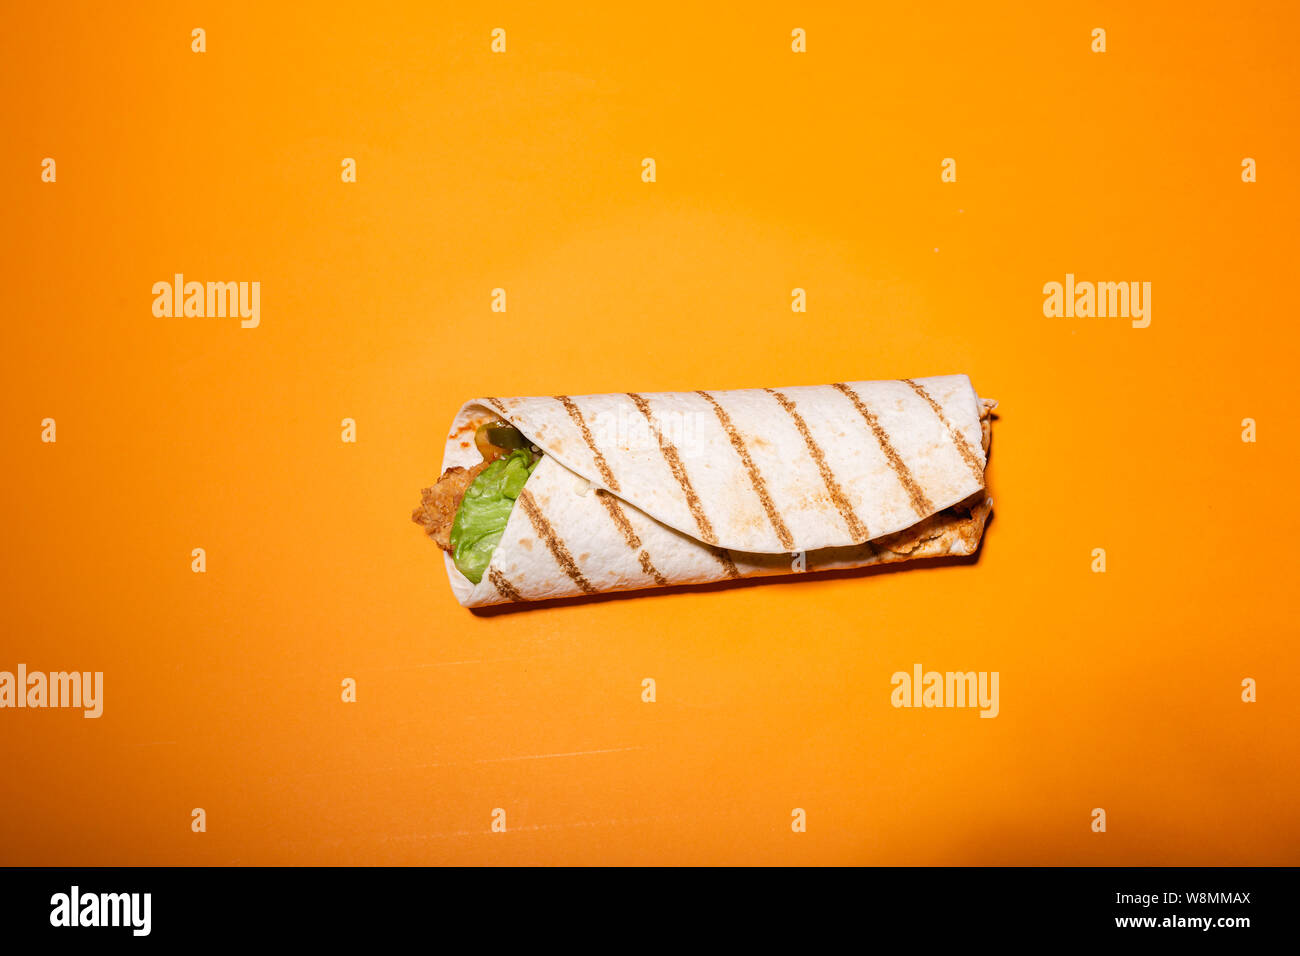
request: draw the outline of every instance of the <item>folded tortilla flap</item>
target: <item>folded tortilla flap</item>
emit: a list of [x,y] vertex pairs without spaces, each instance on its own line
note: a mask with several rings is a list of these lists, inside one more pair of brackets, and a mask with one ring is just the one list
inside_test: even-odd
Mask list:
[[[982,404],[965,374],[920,379],[745,390],[476,399],[462,407],[448,439],[443,468],[476,463],[473,429],[487,419],[505,418],[569,475],[560,475],[545,461],[528,483],[535,512],[547,517],[539,498],[598,489],[631,506],[622,510],[706,545],[693,559],[707,562],[714,553],[784,554],[856,545],[903,530],[973,495],[983,487]],[[537,525],[513,514],[506,534]],[[633,547],[631,556],[642,576],[649,575]],[[545,534],[539,532],[538,544],[548,548]]]

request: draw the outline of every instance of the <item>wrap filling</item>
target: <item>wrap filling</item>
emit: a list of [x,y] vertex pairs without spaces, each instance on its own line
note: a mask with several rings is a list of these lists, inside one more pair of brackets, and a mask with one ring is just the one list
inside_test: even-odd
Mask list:
[[475,444],[484,461],[469,468],[455,467],[447,469],[432,487],[423,489],[421,505],[411,516],[439,546],[450,554],[458,570],[472,583],[479,583],[503,534],[515,502],[542,456],[538,448],[530,444],[518,430],[508,423],[497,421],[480,425],[475,434]]

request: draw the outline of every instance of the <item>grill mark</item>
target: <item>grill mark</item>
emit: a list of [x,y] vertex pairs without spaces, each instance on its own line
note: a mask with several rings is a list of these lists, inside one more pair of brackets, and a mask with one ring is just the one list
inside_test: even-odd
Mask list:
[[701,539],[711,545],[717,545],[717,539],[710,521],[705,514],[675,447],[663,434],[653,420],[648,403],[645,398],[638,394],[628,392],[627,394],[647,421],[650,429],[657,439],[661,452],[673,475],[684,492],[688,507],[699,529]]
[[517,500],[523,507],[536,532],[543,540],[561,568],[586,595],[598,593],[581,572],[567,548],[557,535],[530,492],[525,487],[520,493]]
[[659,586],[668,586],[669,582],[654,566],[647,551],[643,549],[638,554],[642,569],[647,575],[654,579]]
[[948,421],[941,408],[925,389],[913,380],[908,379],[904,382],[914,390],[927,403],[946,429],[956,448],[978,482],[982,486],[984,482],[984,473],[979,458],[961,433]]
[[834,383],[832,387],[841,392],[851,400],[856,409],[866,421],[888,461],[909,496],[913,509],[919,517],[924,517],[934,512],[935,508],[891,442],[887,433],[875,415],[856,392],[845,383]]
[[490,396],[483,399],[500,412],[504,416],[508,417],[508,411],[499,399]]
[[623,536],[631,550],[639,552],[638,557],[643,571],[661,586],[666,586],[669,581],[655,568],[647,550],[642,547],[642,543],[616,498],[611,493],[598,489],[595,493],[608,512],[611,518]]
[[512,602],[520,602],[524,600],[521,595],[501,572],[497,568],[493,567],[489,569],[488,575],[491,582],[502,595]]
[[825,458],[824,453],[813,437],[806,423],[793,404],[785,395],[770,388],[764,390],[772,394],[793,420],[816,464],[826,487],[841,516],[845,522],[852,537],[857,541],[866,541],[870,536],[867,528],[854,512]]
[[554,398],[563,405],[570,417],[579,429],[583,439],[593,456],[594,461],[603,481],[610,490],[616,492],[620,491],[618,483],[603,454],[597,446],[590,430],[580,410],[569,396],[563,395],[558,395]]
[[793,539],[772,499],[759,469],[753,460],[744,442],[728,414],[714,397],[706,391],[701,390],[696,393],[706,399],[712,406],[719,421],[746,469],[752,485],[782,546],[787,550],[793,550]]
[[726,549],[719,549],[714,552],[719,562],[722,566],[727,577],[735,579],[742,576],[731,557],[729,553]]
[[633,528],[614,497],[610,494],[602,490],[596,490],[596,495],[609,513],[614,523],[622,534],[628,545],[633,550],[640,549],[641,543]]

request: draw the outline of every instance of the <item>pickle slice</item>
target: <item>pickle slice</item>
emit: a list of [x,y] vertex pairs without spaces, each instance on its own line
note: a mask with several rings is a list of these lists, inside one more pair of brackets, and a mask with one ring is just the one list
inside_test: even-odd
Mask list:
[[475,445],[485,460],[493,460],[513,450],[528,447],[528,443],[522,434],[513,425],[499,420],[480,425],[475,434]]

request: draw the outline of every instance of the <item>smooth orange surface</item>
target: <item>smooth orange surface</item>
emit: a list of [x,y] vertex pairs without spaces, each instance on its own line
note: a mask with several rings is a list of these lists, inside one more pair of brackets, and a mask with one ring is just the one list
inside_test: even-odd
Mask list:
[[[0,864],[505,863],[1300,864],[1296,587],[1295,228],[1300,215],[1293,7],[1244,4],[876,5],[626,6],[340,4],[325,13],[287,4],[15,6],[0,39],[5,315],[2,367],[5,531],[1,668],[103,670],[104,717],[59,710],[0,710]],[[447,424],[470,396],[769,386],[955,373],[1001,403],[989,478],[996,512],[977,563],[605,599],[484,616],[454,603],[437,550],[408,519],[421,487],[436,477]],[[890,674],[915,665],[1000,672],[1001,714],[892,708]],[[151,286],[179,271],[198,281],[261,281],[261,327],[230,319],[154,318]],[[1152,323],[1043,317],[1043,284],[1081,279],[1152,282]],[[357,158],[358,183],[340,182],[342,158]],[[808,313],[790,312],[792,288],[808,290]],[[808,53],[790,53],[792,28],[807,30]],[[207,29],[207,53],[191,53],[191,28]],[[507,53],[489,52],[492,28],[507,30]],[[1241,182],[1242,157],[1258,161],[1258,183]],[[44,417],[57,419],[57,444],[39,441]],[[1090,52],[1092,28],[1107,29],[1107,53]],[[508,290],[508,313],[489,311],[495,287]],[[507,833],[489,832],[493,808],[507,811]],[[944,157],[957,160],[957,183],[939,181]],[[642,158],[657,160],[657,183],[641,182]],[[1107,833],[1091,832],[1092,808],[1107,810]],[[190,571],[194,547],[207,549],[207,573]],[[1245,677],[1258,681],[1258,703],[1240,701]],[[339,440],[345,417],[357,420],[357,444]],[[43,157],[57,160],[57,182],[40,181]],[[1258,421],[1258,443],[1241,442],[1245,417]],[[194,807],[206,809],[207,833],[190,832]],[[643,678],[657,680],[658,702],[641,702]],[[791,832],[793,808],[807,811],[807,833]],[[346,677],[357,680],[358,702],[339,700]]]

